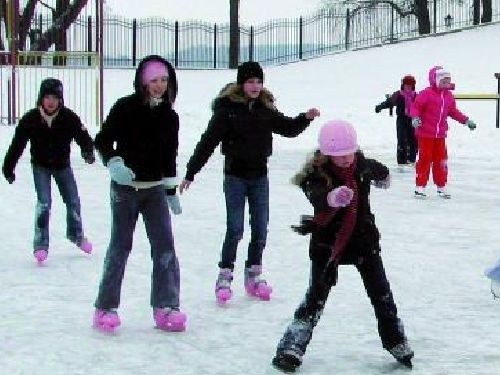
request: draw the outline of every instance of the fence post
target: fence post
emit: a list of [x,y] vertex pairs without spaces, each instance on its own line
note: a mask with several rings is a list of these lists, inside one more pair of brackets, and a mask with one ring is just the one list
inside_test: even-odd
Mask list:
[[500,128],[500,73],[495,73],[494,75],[497,80],[497,93],[498,97],[496,102],[496,128]]
[[347,9],[346,14],[346,20],[345,39],[345,50],[348,50],[349,46],[349,42],[350,24],[350,11],[351,10]]
[[137,55],[137,20],[135,17],[132,22],[132,64],[135,68],[136,65]]
[[437,29],[437,0],[433,0],[433,8],[434,6],[433,12],[433,16],[434,20],[433,21],[434,25],[433,30],[434,34],[436,33]]
[[249,61],[253,61],[254,43],[254,28],[252,25],[250,28],[249,49]]
[[12,96],[11,86],[11,82],[10,78],[8,78],[7,83],[7,108],[8,112],[7,117],[8,125],[10,125],[14,124],[14,120],[12,118],[12,101],[11,94]]
[[303,16],[299,17],[299,60],[302,60],[303,58]]
[[175,28],[174,47],[174,65],[176,69],[178,66],[179,60],[178,62],[179,44],[179,22],[177,21],[175,21]]
[[213,68],[216,69],[217,67],[217,23],[214,23],[214,29],[213,50],[214,48],[213,57]]
[[[87,21],[87,52],[92,52],[92,17],[90,16],[88,16]],[[92,65],[91,56],[89,56],[88,59],[88,66],[90,66]]]

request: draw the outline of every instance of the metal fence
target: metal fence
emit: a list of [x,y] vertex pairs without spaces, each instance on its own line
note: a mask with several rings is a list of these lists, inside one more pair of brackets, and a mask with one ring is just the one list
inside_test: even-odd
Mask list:
[[[255,60],[267,65],[280,64],[323,55],[342,50],[360,48],[419,36],[415,15],[401,17],[389,4],[379,3],[356,5],[339,4],[310,16],[291,19],[277,19],[255,26],[240,26],[240,61]],[[127,67],[136,66],[139,60],[149,54],[160,54],[174,63],[176,67],[188,69],[210,69],[227,68],[229,64],[229,24],[216,24],[198,21],[180,22],[159,18],[129,19],[108,14],[104,16],[104,67]],[[473,24],[473,0],[438,0],[428,3],[432,33],[438,33],[462,28]],[[70,27],[66,37],[68,51],[96,51],[96,23],[93,14],[87,14]],[[30,36],[34,38],[49,27],[52,22],[50,14],[39,14],[34,19]],[[492,0],[492,21],[500,21],[500,0]],[[413,0],[400,5],[406,11],[413,5]]]

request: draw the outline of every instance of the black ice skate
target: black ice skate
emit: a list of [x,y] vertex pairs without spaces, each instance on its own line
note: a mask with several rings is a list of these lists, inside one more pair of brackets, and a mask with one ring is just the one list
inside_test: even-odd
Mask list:
[[406,341],[397,345],[391,349],[389,351],[398,362],[409,368],[412,368],[412,361],[411,361],[414,355],[414,353],[407,342]]
[[289,373],[294,372],[301,364],[302,360],[301,355],[293,351],[287,350],[289,351],[278,352],[272,361],[273,366],[278,369],[284,372]]

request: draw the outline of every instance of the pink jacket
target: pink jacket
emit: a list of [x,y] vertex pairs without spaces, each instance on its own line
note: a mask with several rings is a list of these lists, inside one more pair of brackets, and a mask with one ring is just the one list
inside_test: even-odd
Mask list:
[[448,129],[447,116],[465,125],[468,117],[456,108],[456,102],[454,97],[450,90],[438,88],[435,77],[435,72],[438,67],[434,67],[429,72],[429,78],[430,86],[425,89],[418,94],[410,110],[410,117],[420,117],[422,122],[420,126],[416,128],[415,133],[417,137],[430,138],[446,138]]

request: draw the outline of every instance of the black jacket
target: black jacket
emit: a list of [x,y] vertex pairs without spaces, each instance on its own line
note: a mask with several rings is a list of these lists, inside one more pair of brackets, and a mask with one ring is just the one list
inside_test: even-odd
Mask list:
[[[105,165],[111,157],[118,156],[122,158],[125,165],[134,171],[136,181],[158,181],[165,177],[176,177],[176,163],[178,143],[179,119],[171,104],[175,99],[177,91],[177,84],[174,70],[168,62],[159,56],[150,56],[141,61],[136,71],[136,76],[134,82],[135,93],[119,99],[112,107],[100,131],[95,137],[95,145]],[[163,100],[159,105],[151,107],[145,96],[144,88],[140,84],[140,79],[145,62],[152,59],[161,61],[167,65],[169,79],[168,88],[164,95]]]
[[[380,252],[380,247],[379,243],[380,235],[375,223],[375,218],[371,211],[369,199],[371,181],[382,181],[388,176],[389,170],[382,164],[372,159],[367,159],[358,150],[355,174],[358,187],[358,205],[356,223],[354,230],[342,256],[340,262],[344,264],[361,263],[366,256]],[[315,215],[330,209],[327,202],[327,194],[333,189],[342,184],[333,173],[330,167],[330,160],[319,166],[307,165],[303,172],[295,179],[313,206]],[[338,232],[341,227],[346,209],[342,208],[335,215],[328,224],[322,227],[318,226],[312,233],[309,252],[311,259],[329,257]],[[324,175],[328,175],[332,181],[332,186],[329,187]]]
[[[383,109],[392,109],[396,105],[396,114],[398,118],[400,117],[404,119],[411,119],[406,113],[406,109],[405,100],[403,96],[399,90],[393,93],[392,95],[387,97],[385,101],[382,102],[376,106],[376,112],[380,112]],[[414,98],[416,97],[416,93],[414,93]],[[391,114],[392,116],[392,111]]]
[[221,143],[221,151],[225,156],[224,173],[244,178],[257,178],[267,173],[267,159],[272,153],[272,137],[273,133],[279,134],[286,137],[295,137],[308,127],[311,121],[307,119],[303,113],[294,118],[287,117],[278,111],[274,105],[274,99],[271,93],[264,89],[256,100],[249,102],[244,96],[239,85],[233,83],[227,85],[213,102],[213,114],[208,126],[197,145],[187,165],[186,179],[192,182],[195,174],[201,170],[217,146]]
[[79,118],[72,110],[63,106],[59,110],[50,127],[43,118],[38,108],[30,109],[21,119],[15,131],[13,139],[5,157],[3,167],[4,174],[9,175],[13,173],[16,165],[24,150],[28,141],[30,141],[31,163],[44,167],[52,169],[61,169],[70,166],[70,159],[71,143],[74,139],[80,147],[83,154],[89,154],[93,153],[93,144],[92,139]]

